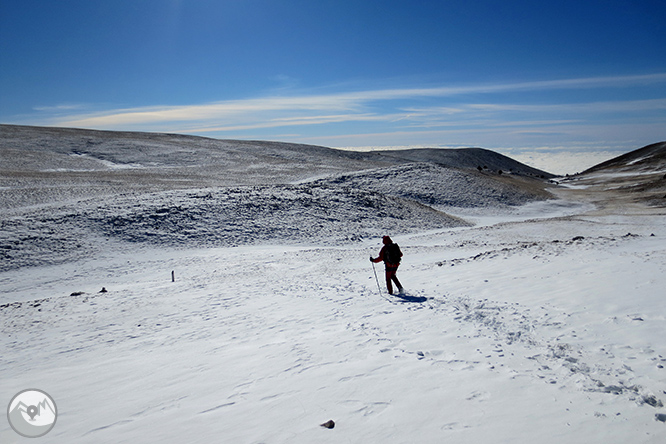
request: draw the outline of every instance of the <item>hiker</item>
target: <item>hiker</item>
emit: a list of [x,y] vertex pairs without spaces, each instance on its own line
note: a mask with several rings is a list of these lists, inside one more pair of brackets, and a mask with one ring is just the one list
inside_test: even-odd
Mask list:
[[376,263],[384,261],[386,273],[386,283],[389,294],[393,295],[393,290],[392,281],[397,285],[399,293],[403,294],[404,290],[396,275],[402,255],[399,246],[393,242],[389,236],[383,236],[382,240],[384,245],[381,250],[377,258],[370,257],[371,262]]

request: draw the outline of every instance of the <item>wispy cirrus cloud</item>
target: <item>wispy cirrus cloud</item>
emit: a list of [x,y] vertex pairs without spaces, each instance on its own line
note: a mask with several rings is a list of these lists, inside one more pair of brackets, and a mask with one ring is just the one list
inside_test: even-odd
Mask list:
[[387,120],[393,120],[396,118],[389,115],[357,114],[341,114],[337,115],[327,115],[301,116],[281,118],[276,118],[252,124],[209,127],[204,127],[197,129],[192,129],[188,132],[198,132],[202,133],[215,132],[235,131],[295,126],[312,125],[320,125],[352,121],[361,122],[373,122]]
[[475,110],[497,112],[521,112],[538,113],[565,112],[597,113],[620,112],[630,112],[641,111],[662,110],[666,109],[666,98],[657,99],[612,101],[596,101],[580,103],[550,104],[496,104],[488,103],[468,104],[469,110]]
[[475,103],[459,104],[455,107],[407,108],[414,118],[413,127],[448,126],[452,124],[479,123],[490,126],[522,126],[570,124],[576,122],[586,122],[610,119],[609,115],[620,115],[622,119],[635,115],[641,116],[646,113],[666,111],[666,99],[650,99],[646,100],[600,101],[577,103],[560,103],[556,104],[542,103],[536,104],[514,103]]
[[[616,125],[620,120],[647,116],[658,123],[666,123],[666,73],[642,75],[581,78],[417,88],[394,88],[339,91],[330,93],[278,95],[177,106],[151,106],[111,109],[90,113],[64,107],[42,108],[43,113],[52,115],[48,125],[102,129],[172,132],[213,135],[219,137],[262,138],[272,136],[268,131],[291,128],[291,140],[333,144],[338,140],[350,141],[357,139],[357,144],[365,145],[370,137],[385,140],[396,138],[406,141],[409,137],[421,141],[449,138],[445,143],[493,146],[488,142],[504,139],[506,144],[518,142],[518,135],[527,143],[537,137],[558,137],[558,143],[565,143],[564,133],[581,134],[585,125],[596,130],[606,118],[608,125]],[[661,91],[661,97],[643,98],[646,88]],[[630,89],[642,89],[644,93],[637,98],[625,92]],[[584,90],[589,100],[579,99],[577,90]]]
[[72,112],[72,111],[85,109],[85,104],[61,104],[54,106],[35,106],[33,109],[40,112]]

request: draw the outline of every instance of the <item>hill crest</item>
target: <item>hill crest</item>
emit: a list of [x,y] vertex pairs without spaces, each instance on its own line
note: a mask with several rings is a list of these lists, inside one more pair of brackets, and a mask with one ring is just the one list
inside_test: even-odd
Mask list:
[[[313,145],[266,141],[213,139],[197,136],[157,133],[121,132],[80,129],[0,125],[0,148],[5,156],[4,164],[20,170],[30,169],[39,170],[45,167],[38,162],[61,164],[63,170],[74,164],[80,166],[81,160],[66,156],[88,156],[88,168],[104,170],[115,164],[118,168],[131,166],[147,168],[169,167],[172,173],[178,173],[173,168],[194,166],[215,167],[229,170],[253,164],[253,173],[257,172],[256,164],[272,165],[281,164],[281,169],[276,169],[273,180],[288,182],[328,172],[354,171],[413,162],[424,162],[435,163],[451,168],[468,169],[484,169],[537,177],[553,177],[549,173],[530,167],[501,154],[481,148],[441,149],[434,148],[365,152],[344,150]],[[240,185],[248,182],[248,173],[228,179],[217,178],[227,185]],[[31,152],[31,156],[12,163],[11,154],[16,150]],[[270,180],[264,174],[259,180]]]

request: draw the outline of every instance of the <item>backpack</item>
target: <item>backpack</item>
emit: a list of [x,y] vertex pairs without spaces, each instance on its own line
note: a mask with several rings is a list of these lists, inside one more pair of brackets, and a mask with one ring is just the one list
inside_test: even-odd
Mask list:
[[387,263],[394,264],[400,264],[402,254],[398,244],[392,243],[386,246],[385,257]]

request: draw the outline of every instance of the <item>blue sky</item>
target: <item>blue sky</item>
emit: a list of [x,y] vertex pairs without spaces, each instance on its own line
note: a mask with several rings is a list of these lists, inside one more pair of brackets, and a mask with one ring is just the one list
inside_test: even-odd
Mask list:
[[666,5],[663,1],[500,1],[238,0],[0,0],[0,123],[183,133],[210,137],[291,141],[337,147],[452,146],[481,146],[508,154],[543,153],[575,154],[613,151],[625,152],[666,138]]

